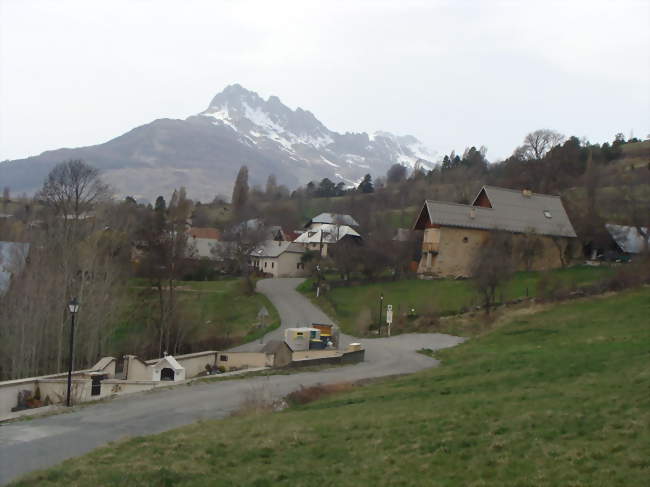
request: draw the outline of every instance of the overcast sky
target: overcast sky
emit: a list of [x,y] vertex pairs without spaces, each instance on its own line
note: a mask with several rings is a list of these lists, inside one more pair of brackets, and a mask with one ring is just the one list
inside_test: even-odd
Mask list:
[[265,97],[276,94],[288,107],[309,109],[329,128],[338,132],[383,130],[416,136],[432,149],[445,152],[471,145],[486,145],[490,161],[509,155],[527,132],[548,127],[597,142],[611,140],[617,131],[645,138],[650,131],[650,1],[477,2],[396,0],[392,1],[194,1],[190,0],[64,1],[0,0],[0,160],[24,157],[52,149],[101,143],[159,117],[184,118],[205,109],[213,96],[229,84],[237,82]]

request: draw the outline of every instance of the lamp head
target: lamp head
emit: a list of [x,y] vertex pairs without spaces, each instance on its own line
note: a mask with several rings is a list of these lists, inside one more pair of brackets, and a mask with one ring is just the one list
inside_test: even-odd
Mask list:
[[74,297],[68,304],[68,308],[71,314],[76,314],[78,311],[80,306],[78,301],[76,297]]

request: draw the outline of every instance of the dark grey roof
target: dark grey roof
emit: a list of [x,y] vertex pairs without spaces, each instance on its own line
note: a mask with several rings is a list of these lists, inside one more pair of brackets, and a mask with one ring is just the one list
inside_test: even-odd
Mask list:
[[[605,227],[609,233],[623,252],[635,254],[641,253],[644,249],[644,238],[639,232],[636,227],[610,224],[606,224]],[[644,227],[641,227],[646,234],[648,243],[650,246],[650,235],[648,235],[648,228]]]
[[305,249],[304,246],[298,243],[285,241],[266,241],[250,253],[251,256],[262,257],[277,257],[285,252],[304,253]]
[[338,224],[352,226],[359,226],[358,222],[351,216],[346,214],[322,213],[312,218],[306,225],[307,228],[311,223]]
[[25,264],[30,248],[30,243],[24,243],[0,241],[0,295],[4,294],[7,290],[12,276],[21,271]]
[[484,188],[493,208],[427,200],[425,204],[431,223],[446,226],[492,230],[501,230],[519,233],[527,233],[532,232],[542,235],[566,237],[576,237],[573,227],[567,215],[559,196],[546,195],[531,193],[524,195],[521,191],[485,186]]

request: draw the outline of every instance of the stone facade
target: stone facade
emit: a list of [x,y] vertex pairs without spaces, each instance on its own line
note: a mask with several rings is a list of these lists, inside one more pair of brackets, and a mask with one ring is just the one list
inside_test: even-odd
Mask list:
[[[424,231],[422,256],[418,268],[418,274],[429,275],[439,277],[470,277],[473,264],[481,248],[489,237],[490,231],[484,230],[437,226],[431,226]],[[530,270],[541,270],[562,267],[561,253],[567,254],[570,250],[570,238],[542,236],[536,235],[532,237],[520,234],[513,234],[513,257],[518,270],[526,270],[526,264],[521,255],[521,249],[524,239],[529,238],[537,239],[539,243],[538,255],[531,262]]]

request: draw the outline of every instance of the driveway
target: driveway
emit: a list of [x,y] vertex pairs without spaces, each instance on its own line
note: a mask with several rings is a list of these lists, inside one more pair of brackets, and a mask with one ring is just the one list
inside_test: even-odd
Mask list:
[[[387,338],[360,340],[342,335],[342,342],[360,341],[366,349],[366,361],[359,364],[311,372],[190,385],[124,396],[108,402],[82,407],[69,413],[9,424],[0,425],[0,486],[26,473],[54,465],[66,459],[84,454],[109,442],[134,436],[155,434],[204,419],[223,418],[236,410],[244,399],[252,393],[275,398],[282,397],[301,386],[357,380],[413,372],[436,365],[437,361],[414,351],[422,348],[439,349],[453,346],[461,342],[461,338],[440,334],[410,334]],[[258,282],[258,289],[269,297],[278,310],[282,321],[281,327],[265,336],[264,341],[283,338],[283,328],[315,322],[331,323],[330,318],[294,289],[302,279],[269,279]],[[249,347],[259,347],[258,343]]]

